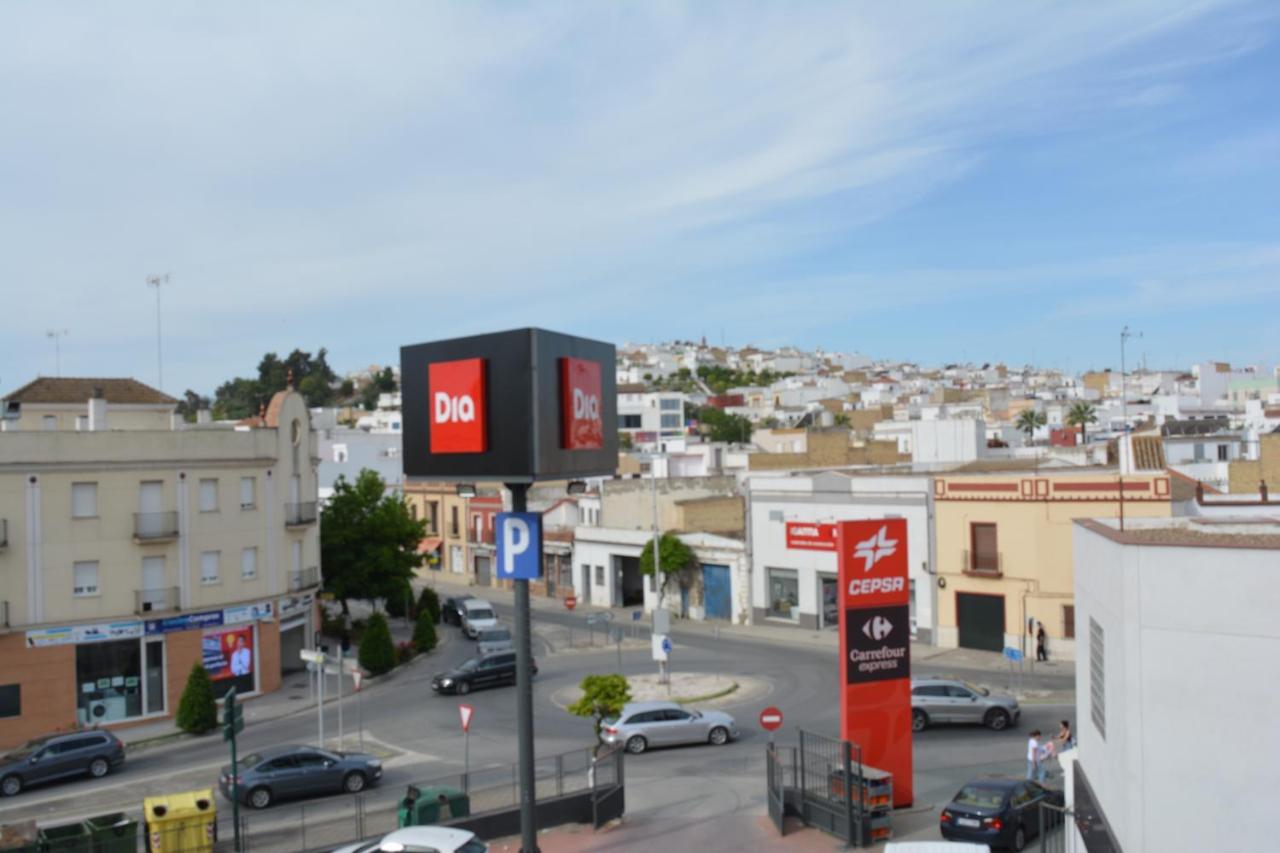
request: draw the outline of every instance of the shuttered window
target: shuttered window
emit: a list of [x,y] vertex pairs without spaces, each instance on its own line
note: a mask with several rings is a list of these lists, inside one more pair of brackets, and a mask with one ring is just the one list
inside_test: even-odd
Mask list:
[[1000,571],[996,524],[990,523],[972,523],[971,528],[971,541],[972,555],[970,568],[974,571],[983,571],[996,572]]

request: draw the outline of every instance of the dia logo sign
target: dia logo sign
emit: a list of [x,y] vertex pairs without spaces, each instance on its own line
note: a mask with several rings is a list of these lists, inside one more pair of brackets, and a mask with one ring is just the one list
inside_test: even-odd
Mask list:
[[433,363],[428,366],[428,379],[430,407],[430,452],[434,454],[455,453],[479,453],[487,450],[486,388],[485,359],[476,359]]
[[603,431],[600,364],[593,361],[564,357],[561,361],[562,416],[562,445],[567,450],[601,449],[604,441]]

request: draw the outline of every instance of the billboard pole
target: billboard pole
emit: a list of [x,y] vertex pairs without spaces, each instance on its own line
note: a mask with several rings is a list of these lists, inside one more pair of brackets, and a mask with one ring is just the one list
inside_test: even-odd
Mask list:
[[[519,767],[522,853],[535,853],[538,849],[535,804],[533,705],[529,581],[517,578],[514,582],[515,628],[517,678],[518,763]],[[527,483],[507,484],[512,494],[512,511],[519,514],[527,511]]]

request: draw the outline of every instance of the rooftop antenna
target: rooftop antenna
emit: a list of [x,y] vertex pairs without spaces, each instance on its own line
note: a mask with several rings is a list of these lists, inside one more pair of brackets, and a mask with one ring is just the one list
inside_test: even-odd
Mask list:
[[161,323],[161,286],[169,284],[170,274],[149,275],[146,280],[147,286],[155,288],[156,298],[156,324],[157,346],[157,390],[163,390],[163,369]]
[[46,336],[54,341],[55,351],[55,377],[61,377],[60,364],[60,339],[69,334],[69,329],[63,329],[51,329],[46,332]]

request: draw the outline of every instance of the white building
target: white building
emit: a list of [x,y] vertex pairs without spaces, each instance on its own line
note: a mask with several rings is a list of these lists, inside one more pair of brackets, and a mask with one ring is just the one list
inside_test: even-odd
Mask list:
[[1275,619],[1276,573],[1280,565],[1280,515],[1269,519],[1130,519],[1122,533],[1115,521],[1077,520],[1074,541],[1077,642],[1077,753],[1067,799],[1088,836],[1079,849],[1119,849],[1131,853],[1183,850],[1248,851],[1276,849],[1274,821],[1266,799],[1280,784],[1280,729],[1280,683],[1273,677],[1280,652],[1280,630]]
[[810,629],[838,627],[838,570],[835,551],[818,551],[787,548],[787,523],[819,524],[839,521],[901,517],[907,519],[912,619],[923,639],[932,638],[935,615],[933,563],[932,486],[929,476],[872,476],[833,471],[809,475],[753,475],[746,482],[752,585],[752,612],[755,623],[788,624]]
[[630,436],[633,447],[654,448],[657,443],[685,435],[684,418],[684,403],[687,396],[679,392],[650,392],[642,385],[622,385],[617,388],[618,431]]

